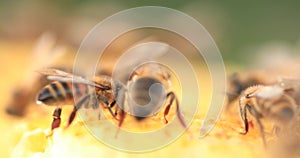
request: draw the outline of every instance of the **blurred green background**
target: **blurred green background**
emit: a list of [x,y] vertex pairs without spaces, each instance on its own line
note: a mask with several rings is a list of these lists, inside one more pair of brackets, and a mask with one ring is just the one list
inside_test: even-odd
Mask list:
[[81,41],[91,28],[103,19],[122,10],[134,7],[150,5],[155,6],[163,6],[176,9],[180,11],[184,12],[198,20],[209,32],[215,40],[219,48],[222,53],[226,63],[243,64],[249,64],[249,58],[255,54],[259,53],[259,48],[270,43],[275,43],[286,46],[293,49],[292,53],[296,54],[300,47],[300,22],[299,18],[300,12],[300,1],[270,1],[205,1],[207,2],[194,0],[187,1],[177,0],[162,0],[158,1],[142,0],[120,0],[112,1],[104,0],[100,1],[94,0],[81,1],[83,0],[42,1],[34,0],[12,1],[6,1],[0,0],[0,40],[29,40],[34,39],[44,32],[49,30],[57,34],[59,40],[75,46],[79,46]]

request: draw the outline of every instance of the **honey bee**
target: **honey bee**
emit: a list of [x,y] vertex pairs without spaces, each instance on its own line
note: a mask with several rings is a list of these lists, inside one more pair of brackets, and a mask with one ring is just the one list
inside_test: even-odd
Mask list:
[[[187,127],[182,114],[180,110],[178,98],[174,92],[170,90],[171,83],[170,81],[171,75],[164,66],[154,62],[143,64],[147,60],[149,56],[148,52],[150,48],[155,48],[156,52],[153,57],[161,55],[168,51],[168,45],[161,45],[154,44],[150,45],[143,45],[134,51],[141,52],[139,60],[134,59],[129,65],[121,67],[117,74],[120,77],[114,78],[109,75],[102,75],[98,76],[93,80],[88,80],[80,76],[55,69],[46,69],[39,71],[41,74],[46,75],[49,80],[54,80],[54,81],[42,89],[37,96],[37,102],[38,104],[42,103],[51,106],[57,106],[53,113],[53,119],[51,127],[51,130],[59,127],[61,121],[60,117],[61,113],[61,106],[73,103],[72,101],[75,100],[74,109],[70,114],[67,126],[71,124],[75,117],[76,113],[83,105],[90,104],[94,108],[98,108],[100,101],[104,108],[108,109],[113,118],[118,121],[118,128],[120,129],[123,124],[126,114],[132,115],[137,121],[141,121],[158,113],[161,107],[165,106],[163,116],[166,124],[168,123],[167,116],[173,104],[176,106],[176,114],[181,125],[185,128]],[[126,73],[126,69],[130,69],[137,67],[132,73]],[[126,81],[124,76],[128,76],[128,81]],[[129,63],[127,60],[125,63]]]
[[[164,111],[164,118],[167,124],[168,122],[166,117],[174,101],[177,109],[176,114],[182,126],[186,127],[184,120],[179,108],[179,103],[175,93],[171,91],[166,94],[163,93],[162,87],[156,87],[152,96],[149,95],[149,89],[151,92],[151,86],[158,84],[161,84],[169,86],[170,75],[159,65],[150,64],[139,68],[130,76],[130,81],[128,82],[127,89],[121,82],[114,81],[114,87],[111,83],[112,81],[111,77],[102,75],[95,78],[93,82],[76,75],[55,69],[46,69],[38,71],[42,74],[46,75],[49,80],[55,80],[47,85],[38,93],[37,100],[37,104],[43,104],[56,107],[53,113],[53,120],[51,126],[51,131],[59,127],[61,122],[60,116],[62,111],[62,106],[72,104],[75,102],[74,108],[69,117],[67,124],[68,127],[73,121],[76,115],[76,112],[85,105],[90,105],[94,109],[99,108],[99,101],[104,102],[104,108],[108,109],[113,118],[119,121],[118,127],[122,127],[123,122],[126,114],[124,110],[125,94],[126,93],[130,114],[134,115],[136,120],[140,121],[157,113],[157,111],[163,103],[162,100],[165,96],[169,101]],[[112,110],[118,100],[121,104],[117,106],[115,111]],[[134,101],[141,105],[149,104],[145,107],[139,107],[139,105],[134,105]],[[151,75],[149,77],[145,74]]]
[[254,77],[253,76],[250,78],[245,79],[241,79],[240,74],[236,73],[233,73],[233,74],[229,76],[229,89],[227,93],[229,103],[236,99],[241,93],[244,90],[248,87],[255,85],[260,84],[260,81]]
[[[167,116],[174,101],[175,103],[177,116],[182,126],[186,128],[186,124],[180,111],[179,102],[174,92],[171,91],[166,93],[163,89],[163,87],[151,87],[159,84],[164,85],[166,89],[168,89],[170,76],[168,72],[164,70],[164,68],[156,64],[147,64],[139,68],[133,72],[127,85],[127,88],[121,83],[117,81],[112,81],[111,77],[102,75],[97,77],[92,81],[83,78],[57,69],[44,69],[39,71],[40,74],[46,75],[49,80],[55,80],[43,88],[42,88],[37,96],[37,104],[43,104],[56,107],[53,113],[53,120],[51,126],[51,131],[60,126],[61,122],[61,118],[62,106],[65,105],[73,104],[75,99],[75,104],[73,110],[70,115],[67,124],[68,127],[73,121],[78,110],[87,104],[92,106],[94,109],[99,108],[99,102],[103,102],[104,108],[108,109],[113,118],[119,121],[118,127],[122,126],[126,114],[125,110],[125,96],[127,96],[126,100],[131,114],[139,121],[143,120],[146,118],[154,115],[163,103],[163,97],[166,97],[169,101],[164,111],[164,118],[166,123],[168,123]],[[111,110],[116,104],[118,100],[118,104],[115,111]],[[148,92],[154,90],[151,94],[155,94],[150,96]],[[139,104],[140,105],[135,105],[134,101]],[[141,108],[137,106],[142,105]],[[147,104],[147,106],[142,106]]]
[[[88,107],[90,106],[95,109],[99,107],[99,101],[103,102],[104,108],[108,109],[111,115],[117,120],[116,115],[112,110],[116,102],[114,98],[119,98],[118,95],[121,90],[113,90],[116,92],[113,97],[112,91],[111,80],[110,76],[101,76],[95,77],[94,81],[87,80],[80,76],[75,75],[56,69],[44,69],[39,71],[40,74],[46,75],[49,80],[55,80],[40,90],[37,96],[37,104],[43,104],[56,107],[53,113],[53,120],[51,126],[51,131],[60,126],[61,120],[60,115],[61,117],[62,107],[64,105],[75,104],[73,110],[70,115],[67,123],[67,127],[72,123],[75,117],[78,110],[83,106]],[[115,84],[115,88],[119,89],[120,84],[116,82]]]
[[250,73],[234,73],[228,77],[228,88],[226,92],[227,98],[228,98],[228,102],[226,108],[228,110],[229,110],[232,104],[232,102],[239,98],[239,97],[243,91],[247,88],[251,86],[263,84],[263,85],[272,83],[268,80],[266,78],[263,74],[252,72],[248,72]]
[[274,122],[275,126],[280,127],[286,127],[291,121],[295,117],[296,113],[297,105],[294,99],[289,93],[292,89],[288,87],[281,86],[280,84],[276,84],[267,86],[259,85],[250,87],[245,90],[240,97],[239,102],[239,106],[241,117],[243,121],[244,127],[244,131],[240,134],[247,134],[249,129],[249,125],[247,115],[248,112],[254,117],[258,125],[262,138],[263,143],[266,147],[266,140],[264,132],[264,127],[261,121],[262,118],[266,118]]
[[26,110],[30,103],[34,101],[35,94],[39,91],[38,90],[48,83],[48,82],[45,78],[33,73],[34,71],[43,67],[46,67],[53,64],[58,58],[65,54],[65,47],[61,46],[55,46],[55,38],[53,34],[47,32],[43,34],[38,40],[28,59],[30,61],[26,62],[32,64],[26,65],[26,68],[22,69],[23,75],[18,78],[22,78],[22,82],[21,82],[15,87],[13,89],[10,100],[6,109],[6,113],[11,115],[20,116],[24,115]]
[[[159,113],[161,108],[164,107],[163,116],[165,123],[168,123],[167,116],[172,106],[176,106],[176,115],[179,120],[180,124],[185,128],[187,127],[180,109],[179,102],[175,92],[171,91],[171,76],[169,72],[166,67],[154,61],[158,58],[165,55],[170,51],[170,47],[168,44],[164,44],[156,42],[149,42],[145,44],[139,44],[138,46],[130,48],[125,54],[124,52],[123,60],[119,60],[120,66],[117,65],[112,74],[114,80],[118,80],[126,86],[122,93],[123,95],[122,99],[116,99],[124,101],[117,107],[124,110],[119,111],[122,112],[119,123],[119,127],[121,127],[126,114],[132,115],[138,121],[142,121]],[[128,70],[133,70],[132,72],[128,72]]]
[[299,108],[297,108],[296,113],[295,119],[290,122],[286,128],[280,129],[280,130],[277,134],[277,139],[273,142],[271,148],[270,146],[270,150],[273,157],[277,158],[276,157],[280,158],[285,157],[299,157],[300,151],[300,113]]
[[271,148],[272,156],[275,157],[298,157],[300,149],[300,118],[300,107],[299,109],[300,101],[300,80],[298,79],[292,78],[294,79],[288,78],[279,78],[278,82],[281,87],[285,88],[287,92],[286,93],[294,99],[297,105],[296,109],[294,113],[294,118],[288,122],[284,128],[276,128],[276,133],[277,139],[272,144]]
[[129,80],[127,84],[127,97],[126,99],[128,103],[130,114],[134,116],[136,120],[141,121],[148,117],[155,115],[158,111],[165,103],[164,101],[168,101],[165,107],[164,112],[164,117],[165,123],[168,123],[167,116],[172,105],[175,103],[176,109],[176,114],[178,118],[181,125],[186,129],[186,124],[180,110],[178,98],[174,92],[169,90],[171,85],[170,78],[170,73],[161,65],[157,63],[151,62],[152,63],[147,63],[139,67],[130,75]]

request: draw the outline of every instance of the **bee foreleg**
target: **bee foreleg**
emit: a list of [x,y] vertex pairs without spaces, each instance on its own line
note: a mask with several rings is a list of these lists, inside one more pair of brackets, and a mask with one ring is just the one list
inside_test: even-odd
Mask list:
[[164,118],[167,125],[168,121],[166,117],[168,114],[172,104],[175,98],[174,92],[172,95],[171,93],[173,92],[171,92],[167,94],[167,99],[170,98],[170,101],[166,107],[164,111]]
[[107,98],[104,97],[100,95],[99,94],[98,99],[102,100],[105,104],[106,105],[105,108],[109,108],[108,109],[110,113],[114,119],[118,120],[116,116],[112,110],[112,107],[115,105],[116,101],[115,100],[111,103],[108,102]]
[[114,112],[113,112],[111,108],[115,106],[116,102],[116,100],[115,100],[109,105],[109,109],[112,116],[117,120],[120,120],[116,118],[116,117],[118,113],[117,114],[118,108],[118,106],[116,106],[116,108]]
[[240,106],[240,111],[241,117],[243,121],[244,125],[244,132],[240,132],[240,134],[244,134],[244,135],[248,133],[249,127],[249,125],[247,117],[247,110],[245,105],[244,107]]
[[86,95],[78,101],[74,107],[72,112],[71,113],[69,117],[68,123],[66,127],[68,127],[73,121],[76,115],[78,109],[79,110],[82,106],[82,104],[83,106],[85,102],[86,103],[89,98],[90,100],[91,95],[87,94],[89,95]]
[[177,116],[182,126],[185,128],[187,127],[181,112],[180,109],[178,100],[175,94],[173,93],[175,92],[169,92],[167,95],[167,99],[170,98],[170,102],[169,103],[166,107],[164,111],[164,118],[167,124],[168,122],[168,121],[166,117],[168,114],[172,104],[173,104],[174,100],[175,100],[177,110],[176,111]]

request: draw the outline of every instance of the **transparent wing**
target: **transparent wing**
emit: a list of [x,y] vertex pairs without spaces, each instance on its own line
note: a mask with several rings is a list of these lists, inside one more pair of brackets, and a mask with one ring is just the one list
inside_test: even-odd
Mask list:
[[80,83],[88,85],[97,87],[102,89],[105,90],[111,89],[110,87],[99,84],[92,81],[90,81],[80,76],[75,75],[67,72],[56,69],[52,69],[51,68],[47,69],[42,69],[38,71],[40,73],[48,77],[47,78],[47,79],[52,80],[66,82]]
[[74,78],[72,77],[76,78],[80,78],[84,79],[82,77],[78,76],[72,74],[61,70],[49,68],[50,69],[44,69],[38,70],[38,72],[46,76],[54,76],[68,78]]
[[293,78],[289,78],[279,77],[277,80],[279,86],[283,87],[285,89],[289,89],[297,87],[300,87],[300,79]]
[[152,59],[162,56],[168,52],[170,48],[171,47],[167,44],[165,44],[157,42],[147,42],[149,43],[145,43],[139,44],[131,48],[122,56],[123,62],[122,66],[127,67],[135,66]]
[[138,44],[126,51],[119,59],[116,64],[114,69],[113,70],[113,78],[122,81],[124,84],[126,80],[127,80],[134,69],[138,66],[146,62],[153,61],[155,61],[155,59],[160,57],[164,55],[170,50],[170,46],[168,44],[157,42],[148,42],[146,43]]
[[29,59],[30,61],[34,61],[36,62],[31,62],[31,73],[34,69],[35,70],[38,68],[46,67],[53,64],[56,60],[63,56],[66,52],[66,50],[65,46],[59,45],[56,44],[56,38],[54,34],[49,32],[46,32],[42,34],[33,50],[32,51],[31,57]]
[[252,94],[252,95],[257,97],[259,98],[266,99],[270,99],[278,97],[282,95],[283,95],[284,91],[285,90],[281,87],[277,85],[272,85],[270,86],[264,86],[259,89],[259,90]]
[[32,73],[36,70],[52,65],[61,57],[66,53],[66,49],[65,46],[57,46],[56,44],[56,40],[55,35],[49,32],[44,32],[38,39],[33,49],[27,59],[30,64],[25,66],[24,68],[22,72],[23,72],[23,80],[25,84],[29,86],[27,87],[33,87],[31,86],[35,85],[36,81],[40,79],[38,75],[34,73]]

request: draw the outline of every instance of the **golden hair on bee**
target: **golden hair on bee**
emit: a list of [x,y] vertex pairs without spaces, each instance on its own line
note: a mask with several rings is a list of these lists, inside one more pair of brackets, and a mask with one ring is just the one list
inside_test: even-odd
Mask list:
[[113,112],[112,109],[116,103],[114,96],[118,98],[118,91],[113,95],[111,84],[112,80],[109,76],[100,76],[95,78],[95,80],[88,80],[82,77],[66,72],[56,69],[44,69],[39,71],[41,74],[46,75],[49,80],[55,80],[40,90],[37,96],[37,103],[56,107],[53,113],[53,119],[51,127],[51,131],[60,126],[61,120],[60,116],[62,111],[62,106],[67,105],[73,105],[73,110],[70,115],[67,123],[67,127],[72,123],[75,117],[78,110],[83,107],[97,109],[101,104],[103,108],[108,109],[113,118],[117,119],[118,121],[116,112]]
[[260,85],[252,86],[248,88],[244,91],[240,97],[239,104],[240,112],[244,125],[244,132],[241,132],[241,134],[247,134],[249,128],[247,115],[248,111],[255,119],[258,125],[262,138],[264,145],[266,145],[266,140],[264,132],[264,127],[261,121],[262,118],[266,118],[270,120],[275,124],[279,126],[283,126],[283,125],[288,123],[295,115],[295,111],[297,106],[293,97],[290,96],[286,93],[284,88],[280,86],[275,84],[276,85],[270,85],[266,86]]

